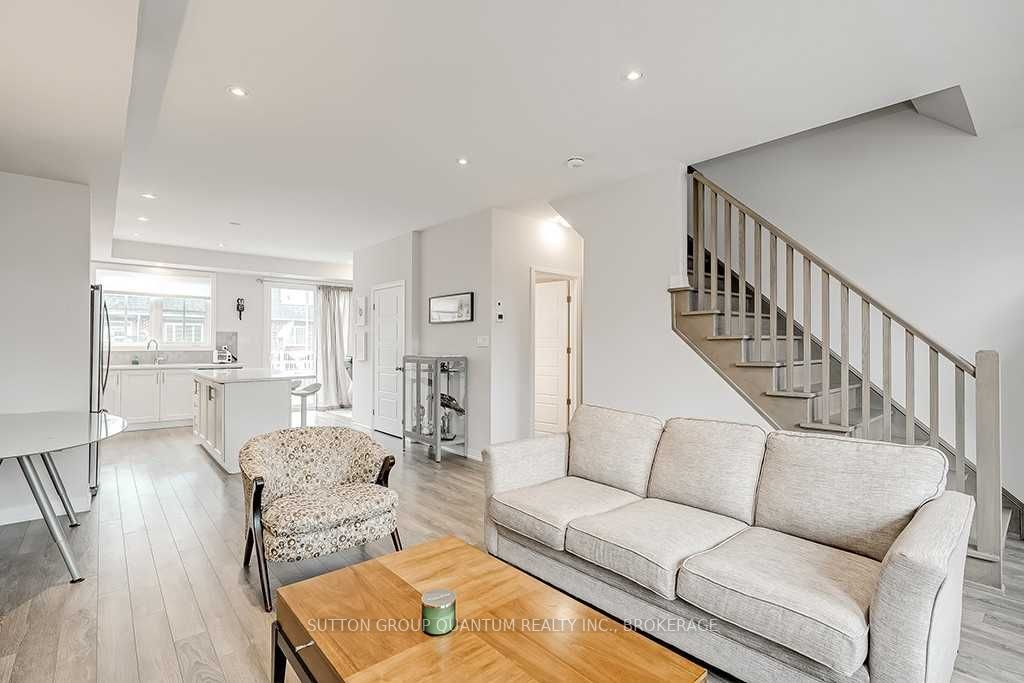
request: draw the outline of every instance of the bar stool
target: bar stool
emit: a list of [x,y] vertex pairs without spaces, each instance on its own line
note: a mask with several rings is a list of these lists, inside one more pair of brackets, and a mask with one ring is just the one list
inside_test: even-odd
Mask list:
[[307,427],[307,403],[308,397],[316,394],[321,388],[321,383],[313,383],[300,388],[301,380],[294,380],[292,383],[291,394],[300,398],[301,403],[300,410],[300,426]]

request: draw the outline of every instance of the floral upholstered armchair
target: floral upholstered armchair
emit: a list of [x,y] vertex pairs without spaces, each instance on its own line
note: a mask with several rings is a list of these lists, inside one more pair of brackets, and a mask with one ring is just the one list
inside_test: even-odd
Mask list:
[[311,558],[362,545],[390,536],[396,550],[402,550],[397,525],[398,493],[388,488],[388,475],[396,460],[366,434],[346,427],[317,426],[280,430],[252,437],[242,448],[239,455],[245,498],[246,530],[244,566],[248,567],[255,546],[265,610],[270,613],[272,608],[267,561],[295,561]]

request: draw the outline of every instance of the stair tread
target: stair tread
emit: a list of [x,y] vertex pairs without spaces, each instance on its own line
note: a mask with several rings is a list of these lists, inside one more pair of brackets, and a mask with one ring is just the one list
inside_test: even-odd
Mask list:
[[821,422],[814,421],[812,422],[803,422],[799,423],[799,427],[803,429],[818,431],[825,431],[843,433],[849,434],[851,432],[856,428],[856,424],[852,424],[848,427],[844,427],[837,422],[828,424]]
[[[786,367],[787,363],[785,360],[779,361],[760,360],[762,361],[739,361],[734,364],[738,367],[756,367],[777,368]],[[811,365],[821,365],[821,358],[813,358],[809,361]],[[807,363],[802,359],[798,360],[794,358],[794,365],[804,365]]]
[[[758,337],[751,335],[710,335],[705,338],[710,341],[756,341]],[[773,338],[769,335],[762,335],[760,338],[761,341],[771,341]],[[789,338],[784,335],[779,335],[774,338],[777,341],[784,341]],[[793,340],[802,340],[802,336],[796,334]]]
[[[822,396],[821,383],[812,385],[810,392],[802,389],[786,390],[774,390],[766,391],[765,395],[771,396],[786,397],[817,398]],[[829,394],[835,394],[839,393],[843,390],[841,386],[830,387]],[[857,390],[862,386],[860,382],[854,383],[852,381],[849,385],[849,390]]]

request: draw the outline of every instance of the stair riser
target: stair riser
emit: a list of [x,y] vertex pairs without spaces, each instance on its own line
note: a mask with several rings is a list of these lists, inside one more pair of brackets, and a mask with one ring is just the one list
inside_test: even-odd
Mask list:
[[[783,339],[775,340],[768,339],[756,340],[743,340],[745,360],[776,360],[785,361],[786,355],[787,340]],[[798,338],[794,343],[794,360],[803,360],[803,345]],[[811,352],[811,359],[819,358],[819,349],[812,347]],[[759,344],[761,353],[760,359],[756,353]],[[775,354],[773,357],[773,349]]]
[[[695,291],[690,291],[690,310],[705,310],[712,309],[724,311],[727,308],[725,303],[726,299],[724,292],[719,291],[714,298],[714,304],[712,305],[712,298],[710,291],[706,291],[701,295],[699,300],[701,305],[698,304],[698,293]],[[733,312],[738,312],[740,308],[740,298],[738,294],[734,292],[729,298],[731,302],[731,307]],[[754,297],[750,295],[745,297],[746,301],[746,309],[748,313],[754,311]],[[762,313],[769,313],[770,307],[762,302]]]
[[[842,397],[841,389],[829,391],[828,400],[828,410],[825,409],[826,403],[826,396],[819,396],[811,401],[811,421],[820,421],[824,420],[825,415],[833,416],[839,413],[842,407],[841,397]],[[852,387],[848,390],[849,402],[849,409],[853,410],[861,408],[862,401],[861,386]]]
[[745,317],[741,317],[737,314],[730,315],[731,325],[725,314],[715,316],[715,334],[720,335],[754,335],[757,329],[756,325],[760,322],[760,333],[767,336],[770,332],[770,322],[767,317],[757,318],[749,316]]

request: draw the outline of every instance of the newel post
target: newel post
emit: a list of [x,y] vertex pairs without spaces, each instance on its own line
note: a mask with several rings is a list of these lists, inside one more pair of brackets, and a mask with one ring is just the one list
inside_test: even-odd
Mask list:
[[977,502],[975,526],[978,551],[995,556],[1001,556],[1003,547],[1002,530],[1001,415],[999,356],[995,350],[983,350],[976,353],[976,460]]

